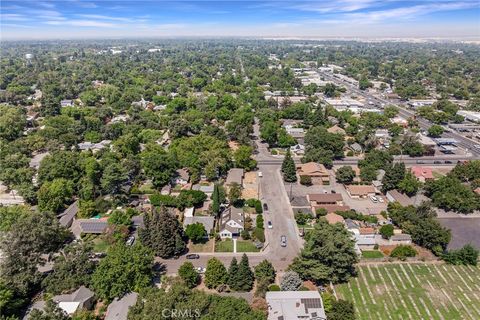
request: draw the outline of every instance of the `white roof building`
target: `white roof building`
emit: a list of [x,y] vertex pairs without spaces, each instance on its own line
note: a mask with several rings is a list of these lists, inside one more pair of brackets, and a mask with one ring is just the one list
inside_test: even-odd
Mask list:
[[326,316],[323,304],[322,299],[318,291],[270,291],[266,293],[266,299],[268,307],[268,320],[284,320],[307,319],[316,319],[318,320],[327,319]]

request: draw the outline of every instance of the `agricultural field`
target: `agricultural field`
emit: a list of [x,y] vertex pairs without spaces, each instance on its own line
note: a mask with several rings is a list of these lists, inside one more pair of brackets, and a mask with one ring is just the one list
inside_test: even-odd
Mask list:
[[358,276],[348,283],[337,286],[337,293],[340,297],[354,302],[357,318],[362,320],[367,319],[377,320],[394,319],[437,319],[442,320],[465,319],[480,320],[480,267],[464,266],[454,266],[439,264],[407,263],[397,263],[395,264],[373,265],[358,266]]

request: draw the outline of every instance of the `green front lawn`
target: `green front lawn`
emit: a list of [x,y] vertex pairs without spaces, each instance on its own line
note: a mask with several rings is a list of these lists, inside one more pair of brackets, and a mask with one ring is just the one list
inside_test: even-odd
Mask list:
[[[237,240],[237,252],[258,252],[261,250],[256,248],[253,242],[249,240]],[[221,241],[217,241],[215,245],[215,252],[233,252],[233,240],[228,239]]]
[[372,251],[362,251],[362,258],[367,259],[371,259],[382,258],[385,256],[379,251],[376,250]]

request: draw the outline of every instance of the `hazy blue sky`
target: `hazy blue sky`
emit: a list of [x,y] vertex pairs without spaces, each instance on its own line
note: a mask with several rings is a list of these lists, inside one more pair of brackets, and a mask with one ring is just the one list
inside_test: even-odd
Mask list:
[[345,0],[293,1],[117,1],[105,0],[94,1],[72,0],[48,1],[27,0],[19,1],[2,1],[0,21],[2,39],[83,38],[116,37],[185,36],[249,36],[276,37],[280,36],[293,37],[417,37],[480,38],[480,0],[451,1],[447,0],[402,1],[398,0]]

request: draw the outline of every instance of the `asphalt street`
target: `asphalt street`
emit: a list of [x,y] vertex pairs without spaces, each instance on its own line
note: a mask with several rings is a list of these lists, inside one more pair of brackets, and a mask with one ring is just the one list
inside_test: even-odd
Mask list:
[[[247,253],[249,260],[251,266],[255,266],[265,259],[271,262],[279,274],[283,273],[292,261],[298,254],[302,246],[302,240],[299,235],[293,213],[283,181],[280,172],[281,160],[273,165],[267,164],[263,166],[262,162],[277,159],[270,155],[266,144],[260,142],[258,121],[254,126],[254,135],[258,153],[254,156],[259,163],[258,170],[263,173],[260,182],[260,197],[262,202],[268,204],[268,209],[264,214],[265,223],[271,220],[273,228],[271,229],[265,228],[266,241],[263,251],[256,253]],[[244,253],[200,253],[200,258],[190,260],[195,267],[206,267],[208,259],[214,256],[223,262],[227,267],[233,257],[240,258]],[[161,263],[165,266],[167,274],[175,274],[180,266],[186,261],[185,255],[177,259],[165,259],[157,258],[156,261]],[[286,236],[287,240],[287,247],[282,247],[280,241],[282,235]]]

